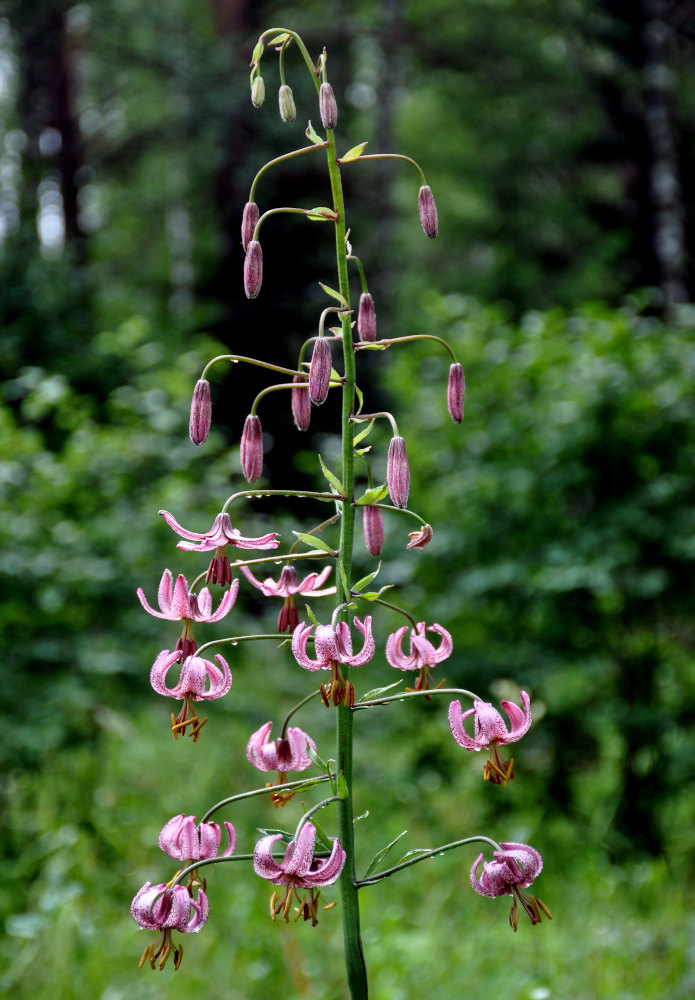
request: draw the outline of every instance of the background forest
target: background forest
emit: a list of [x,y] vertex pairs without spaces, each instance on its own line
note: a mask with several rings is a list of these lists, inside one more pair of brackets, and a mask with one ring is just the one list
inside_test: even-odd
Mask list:
[[[207,358],[230,349],[287,364],[313,327],[331,264],[330,228],[277,219],[264,246],[267,279],[256,303],[244,298],[239,223],[250,182],[262,162],[303,143],[306,120],[316,110],[310,84],[287,57],[299,118],[284,126],[275,112],[275,70],[263,68],[270,96],[260,112],[248,100],[248,61],[257,34],[273,24],[295,27],[314,54],[327,45],[346,147],[368,139],[370,152],[404,150],[422,163],[439,205],[440,237],[431,243],[419,231],[413,178],[386,161],[345,172],[349,221],[377,303],[380,334],[428,332],[451,339],[467,373],[465,424],[452,427],[445,405],[446,362],[418,348],[380,356],[382,405],[393,407],[409,446],[415,500],[436,531],[427,551],[405,553],[403,525],[387,519],[382,575],[455,636],[446,679],[497,699],[531,691],[537,722],[519,749],[518,778],[506,790],[482,784],[479,765],[453,744],[442,711],[423,702],[357,737],[365,858],[407,827],[407,847],[428,847],[462,830],[536,844],[547,861],[539,889],[554,922],[510,933],[506,908],[475,897],[467,885],[471,858],[449,855],[364,893],[365,948],[375,998],[450,997],[474,983],[472,995],[527,1000],[684,999],[694,992],[695,773],[695,305],[695,2],[678,0],[303,0],[295,5],[267,0],[93,0],[5,0],[0,5],[0,514],[5,723],[0,730],[3,873],[0,989],[8,996],[120,1000],[161,996],[264,1000],[273,995],[334,1000],[343,996],[340,922],[326,913],[319,928],[275,926],[267,917],[266,884],[234,866],[213,873],[210,923],[189,942],[181,971],[137,972],[143,943],[127,909],[135,889],[167,870],[156,847],[157,831],[176,812],[196,813],[255,780],[240,751],[280,698],[303,692],[296,668],[274,650],[234,652],[232,692],[216,706],[199,746],[170,739],[166,704],[147,683],[160,635],[134,597],[138,585],[153,595],[163,565],[188,572],[156,510],[167,508],[183,523],[206,531],[223,498],[240,486],[238,435],[257,386],[254,373],[213,369],[214,429],[203,450],[186,437],[190,392]],[[266,475],[307,489],[314,482],[315,450],[331,456],[335,414],[327,403],[303,437],[293,430],[284,398],[267,406]],[[301,160],[267,176],[266,204],[326,204],[324,172]],[[248,508],[247,534],[295,528],[299,510],[267,500]],[[234,615],[275,617],[246,592]],[[269,824],[265,804],[245,807],[249,826]]]

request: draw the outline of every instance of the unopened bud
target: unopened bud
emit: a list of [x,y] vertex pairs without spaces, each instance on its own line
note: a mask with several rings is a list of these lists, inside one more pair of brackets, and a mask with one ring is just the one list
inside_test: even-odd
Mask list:
[[309,372],[309,395],[312,403],[319,405],[325,402],[328,394],[332,361],[329,341],[323,337],[318,337],[315,342]]
[[248,482],[254,482],[261,477],[263,466],[263,444],[261,423],[257,415],[250,414],[246,418],[243,429],[240,447],[240,455],[243,474]]
[[366,548],[371,555],[376,557],[379,556],[382,550],[384,541],[384,533],[383,518],[381,509],[375,506],[365,506],[363,509],[363,530]]
[[211,425],[211,399],[209,382],[205,379],[199,379],[195,386],[191,403],[189,426],[189,431],[192,442],[197,445],[204,443],[208,436]]
[[265,85],[263,79],[259,74],[253,80],[251,92],[251,98],[253,106],[257,108],[261,107],[265,99]]
[[242,245],[245,252],[249,244],[252,240],[254,231],[260,215],[258,207],[255,202],[247,202],[244,208],[242,218],[241,233]]
[[363,293],[360,298],[359,303],[357,325],[358,334],[360,341],[367,342],[371,342],[375,341],[376,335],[376,319],[373,299],[370,293]]
[[453,363],[450,367],[448,380],[447,397],[448,410],[454,422],[459,423],[462,421],[464,413],[465,379],[464,371],[460,363]]
[[431,189],[428,185],[420,187],[418,198],[420,218],[423,230],[429,238],[435,238],[438,234],[438,218],[436,206]]
[[426,524],[416,531],[409,533],[410,542],[406,544],[406,549],[423,548],[430,543],[433,536],[433,528],[428,524]]
[[283,84],[279,90],[279,108],[282,121],[286,123],[292,123],[296,118],[296,108],[292,90],[289,85]]
[[[307,430],[310,424],[311,410],[311,403],[308,388],[293,388],[291,391],[291,405],[294,422],[298,430],[303,431]],[[293,384],[307,386],[307,379],[295,374],[293,378]]]
[[403,508],[407,506],[410,476],[405,441],[401,436],[394,436],[390,442],[387,461],[387,483],[392,502],[396,507]]
[[320,114],[324,129],[335,129],[337,125],[338,113],[337,104],[332,87],[329,83],[325,82],[321,84],[319,96]]
[[244,262],[244,286],[247,298],[252,299],[258,296],[261,287],[263,275],[263,257],[261,245],[257,240],[251,240],[248,245]]

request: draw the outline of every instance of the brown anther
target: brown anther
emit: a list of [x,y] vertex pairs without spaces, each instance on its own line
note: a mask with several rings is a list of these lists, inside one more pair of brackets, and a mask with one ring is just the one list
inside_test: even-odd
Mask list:
[[329,695],[330,691],[330,686],[328,693],[323,683],[319,683],[319,691],[321,699],[323,703],[326,707],[330,707],[330,699]]
[[329,910],[337,906],[337,901],[334,901],[328,904],[327,904],[322,907],[323,910]]
[[552,919],[552,915],[550,911],[546,905],[537,897],[535,897],[537,903],[540,908],[547,917],[548,919]]
[[273,921],[275,921],[276,917],[275,902],[277,894],[277,890],[275,890],[272,895],[270,901],[270,914]]
[[150,953],[154,946],[150,942],[146,947],[140,960],[138,968],[142,969],[149,957]]
[[177,948],[174,949],[174,968],[177,972],[181,964],[183,952],[183,947],[181,943]]
[[517,932],[519,914],[518,907],[516,899],[515,899],[511,908],[509,918],[510,924],[514,932]]

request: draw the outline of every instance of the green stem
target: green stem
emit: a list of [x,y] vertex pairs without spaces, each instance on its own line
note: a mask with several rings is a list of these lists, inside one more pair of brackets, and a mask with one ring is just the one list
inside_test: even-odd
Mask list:
[[300,375],[302,372],[275,365],[252,358],[248,357],[230,354],[218,356],[207,363],[201,375],[201,379],[206,379],[209,369],[216,363],[223,360],[229,360],[235,363],[242,362],[248,363],[287,375]]
[[432,340],[437,342],[447,350],[454,363],[457,361],[455,353],[450,345],[443,339],[434,335],[419,334],[415,335],[408,335],[401,337],[384,339],[375,341],[368,345],[358,344],[355,349],[357,350],[364,349],[366,345],[373,350],[375,344],[389,347],[393,345],[410,341],[423,340]]
[[[237,794],[226,798],[213,805],[205,814],[201,819],[201,823],[208,821],[211,816],[220,809],[232,802],[267,794],[271,791],[273,786],[265,786],[265,787]],[[297,789],[303,786],[311,787],[322,782],[329,780],[329,775],[313,778],[299,779],[292,782],[283,783],[283,789]]]
[[481,835],[466,838],[432,849],[382,872],[361,880],[357,883],[358,887],[373,884],[402,870],[420,862],[465,845],[476,842],[481,842],[492,846],[495,851],[502,851],[501,846],[491,839]]
[[296,157],[313,150],[322,149],[326,147],[327,143],[315,144],[295,150],[277,157],[267,162],[257,173],[252,183],[249,195],[249,202],[254,202],[256,189],[259,181],[263,174],[271,167],[279,163]]
[[315,690],[303,699],[296,705],[292,708],[285,718],[281,729],[280,738],[286,738],[286,734],[289,723],[293,715],[301,709],[305,705],[319,695],[319,690]]
[[336,498],[334,494],[322,493],[314,491],[280,490],[246,490],[234,494],[226,500],[221,511],[224,514],[234,501],[241,498],[259,498],[271,496],[280,496],[317,499],[335,501]]
[[[353,794],[353,714],[348,706],[341,705],[336,708],[337,756],[336,772],[343,772],[347,788],[347,796],[337,802],[339,839],[346,853],[346,863],[339,882],[341,895],[346,973],[352,1000],[366,1000],[368,993],[367,977],[360,933],[360,918],[355,866]],[[344,366],[344,376],[341,427],[342,431],[342,480],[345,491],[340,538],[340,558],[347,580],[348,592],[344,594],[344,600],[350,602],[350,594],[354,532],[354,459],[352,415],[355,395],[356,369],[350,317],[347,313],[341,316]],[[333,130],[328,130],[327,158],[334,208],[338,216],[335,225],[337,266],[340,292],[350,309],[350,296],[346,251],[346,226],[344,201]],[[338,573],[336,606],[342,605],[341,578]],[[348,680],[349,669],[344,667],[344,677]]]
[[401,701],[406,698],[443,694],[454,695],[462,695],[469,698],[474,701],[481,701],[481,699],[474,693],[466,689],[430,688],[423,690],[403,691],[399,694],[380,698],[371,699],[367,701],[357,702],[352,706],[353,711],[382,705],[394,702]]
[[426,179],[424,173],[418,163],[413,159],[403,154],[395,154],[382,153],[378,154],[370,154],[362,155],[353,160],[346,161],[350,163],[356,163],[364,160],[387,159],[396,159],[403,160],[411,164],[417,171],[420,177],[422,186],[426,186]]
[[[259,403],[264,396],[272,392],[283,390],[305,389],[303,385],[294,383],[284,383],[269,386],[259,392],[252,405],[249,413],[254,416]],[[329,388],[336,388],[340,383],[333,381],[329,383]],[[308,382],[306,388],[308,392]]]

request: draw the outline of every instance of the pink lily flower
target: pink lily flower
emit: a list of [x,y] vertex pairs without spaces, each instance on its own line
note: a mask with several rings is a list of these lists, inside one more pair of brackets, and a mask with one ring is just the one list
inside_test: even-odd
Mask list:
[[[316,829],[311,822],[305,822],[298,837],[287,845],[283,861],[279,865],[272,855],[273,845],[281,838],[281,834],[268,835],[259,841],[254,852],[253,866],[258,875],[279,886],[284,885],[285,891],[281,899],[276,903],[277,891],[271,898],[271,913],[273,921],[281,911],[284,920],[288,923],[290,910],[294,897],[298,903],[296,920],[301,914],[306,919],[311,919],[314,926],[318,921],[317,912],[320,887],[332,885],[339,878],[345,863],[346,855],[338,839],[334,839],[331,853],[328,858],[318,859],[314,857]],[[309,889],[309,896],[300,898],[298,889]]]
[[232,580],[230,561],[226,553],[227,544],[242,549],[276,549],[280,543],[275,532],[254,538],[242,536],[238,529],[233,528],[229,514],[220,512],[216,517],[210,530],[205,533],[192,532],[182,527],[168,511],[160,510],[160,514],[174,531],[187,541],[177,543],[178,549],[203,552],[215,550],[215,554],[210,563],[206,577],[206,583],[212,582],[224,585]]
[[[279,737],[270,743],[268,739],[272,728],[272,721],[268,721],[250,737],[246,750],[247,759],[253,766],[262,771],[278,770],[278,778],[274,786],[282,786],[286,781],[286,772],[291,771],[302,771],[311,766],[312,762],[307,753],[307,746],[316,752],[314,740],[298,727],[288,727],[287,737]],[[278,807],[283,806],[292,798],[294,791],[279,792],[274,790],[271,793],[271,801]]]
[[[455,741],[464,748],[470,751],[478,751],[486,747],[491,753],[494,759],[486,762],[484,769],[484,778],[495,784],[506,783],[513,778],[513,760],[506,762],[501,759],[497,750],[498,746],[518,741],[524,736],[530,727],[532,720],[529,695],[522,690],[520,693],[523,709],[508,700],[502,700],[501,705],[508,717],[511,726],[509,730],[500,714],[491,704],[475,699],[473,707],[464,713],[458,700],[451,702],[448,713],[450,728]],[[474,737],[470,736],[462,722],[472,714],[474,718]]]
[[174,929],[184,933],[198,932],[204,925],[209,915],[209,904],[204,890],[200,887],[197,900],[193,899],[192,893],[186,887],[179,885],[169,889],[165,882],[156,885],[146,882],[134,897],[131,904],[131,914],[141,929],[162,930],[161,934],[157,941],[148,945],[140,961],[141,969],[147,960],[153,970],[159,957],[159,969],[163,969],[170,954],[174,954],[174,967],[178,970],[182,957],[182,947],[175,944],[171,934]]
[[174,651],[163,650],[158,655],[151,669],[150,682],[154,690],[161,695],[176,698],[183,698],[184,704],[176,717],[172,716],[172,732],[176,738],[186,730],[187,726],[192,725],[191,735],[195,743],[207,718],[200,721],[193,707],[193,702],[214,700],[223,696],[229,691],[232,683],[231,671],[226,660],[220,655],[215,655],[220,667],[203,658],[192,655],[185,658],[182,665],[178,683],[172,688],[167,687],[165,682],[167,673],[171,667],[182,655],[179,649]]
[[197,594],[190,591],[185,577],[180,573],[174,582],[173,575],[169,569],[165,569],[159,585],[158,596],[159,611],[154,610],[148,603],[142,588],[138,588],[137,595],[144,609],[150,614],[158,618],[171,621],[186,619],[195,622],[213,623],[223,619],[233,606],[238,592],[239,580],[233,581],[229,590],[225,592],[216,611],[212,612],[212,595],[206,586]]
[[[403,626],[388,637],[386,645],[386,660],[392,666],[401,670],[419,670],[419,675],[415,683],[415,690],[426,690],[428,686],[429,670],[450,656],[453,648],[452,635],[438,623],[426,627],[425,622],[420,622],[415,629],[410,629],[410,650],[408,654],[403,653],[402,643],[409,626]],[[426,631],[438,633],[441,637],[439,648],[434,646],[425,635]]]
[[[526,844],[511,842],[500,844],[502,850],[494,852],[495,862],[484,862],[484,853],[480,854],[472,866],[470,877],[472,887],[478,894],[491,898],[503,895],[511,895],[515,897],[510,914],[510,924],[515,932],[517,928],[518,920],[517,898],[530,917],[533,925],[542,921],[542,913],[552,920],[552,914],[539,898],[524,892],[542,871],[543,861],[538,851]],[[478,868],[483,861],[483,874],[478,878]]]
[[429,543],[433,536],[433,529],[429,524],[425,524],[416,531],[409,533],[409,538],[412,540],[406,544],[406,549],[425,548]]
[[[159,833],[158,846],[172,858],[179,860],[198,861],[217,857],[221,841],[221,827],[215,822],[202,822],[196,826],[195,817],[179,814],[168,821]],[[220,857],[228,857],[233,853],[236,842],[236,831],[230,822],[223,823],[229,839],[229,845]]]
[[333,568],[327,565],[320,573],[310,573],[300,583],[294,565],[286,565],[282,570],[277,583],[271,576],[260,582],[247,566],[240,566],[241,571],[248,581],[266,596],[284,598],[284,602],[279,614],[277,632],[294,631],[299,622],[299,617],[294,602],[294,595],[317,597],[336,594],[336,586],[320,589]]
[[372,617],[367,615],[363,624],[358,617],[354,617],[354,623],[364,638],[363,647],[359,653],[352,655],[352,642],[349,627],[345,622],[339,622],[335,628],[329,625],[317,625],[314,638],[315,660],[308,656],[306,649],[309,637],[315,626],[302,623],[295,628],[292,639],[292,652],[299,665],[309,670],[331,669],[331,680],[328,686],[319,685],[322,699],[327,707],[331,699],[336,706],[342,703],[351,704],[354,697],[354,686],[344,679],[339,665],[360,666],[368,662],[374,654],[375,643],[371,630]]

